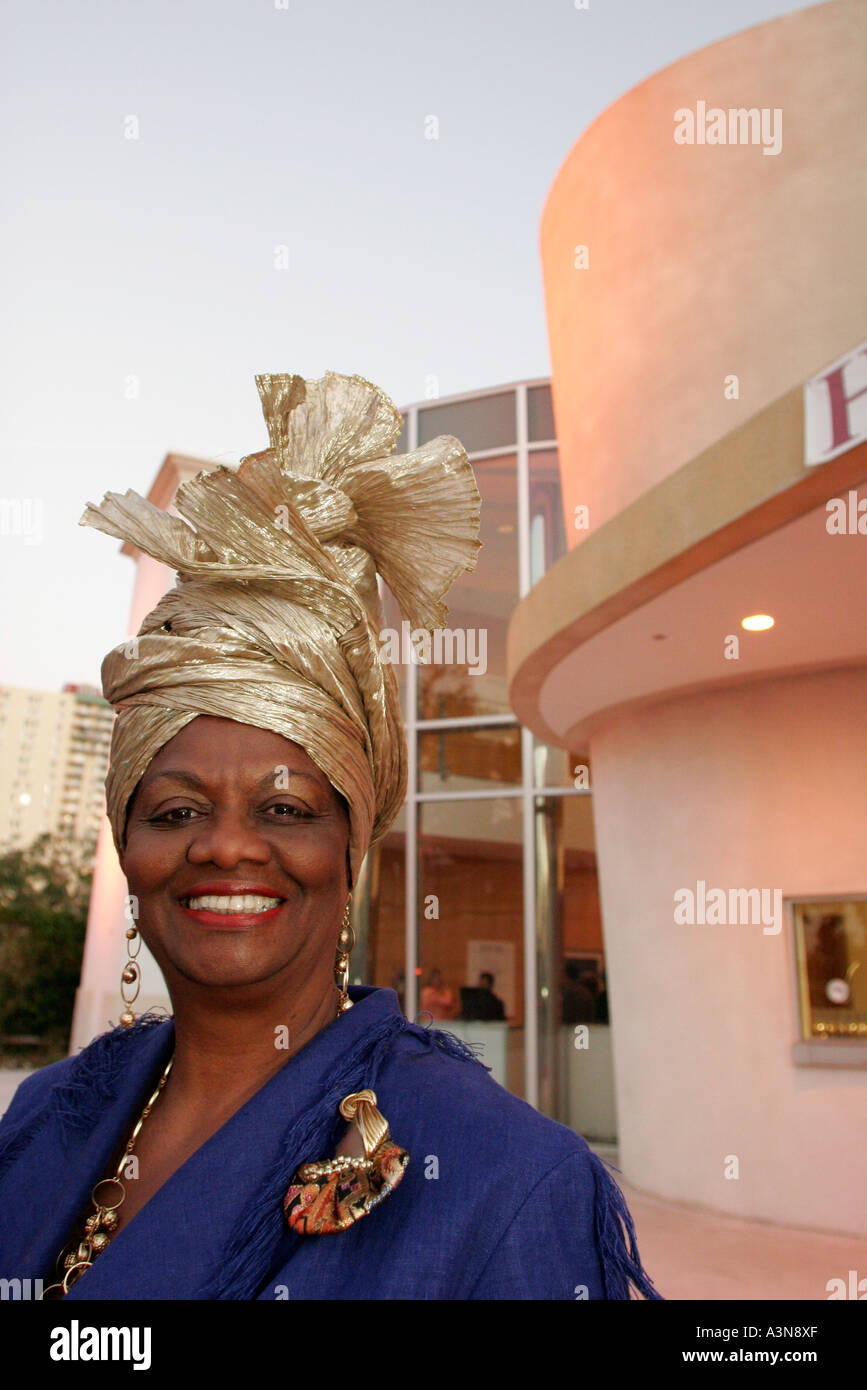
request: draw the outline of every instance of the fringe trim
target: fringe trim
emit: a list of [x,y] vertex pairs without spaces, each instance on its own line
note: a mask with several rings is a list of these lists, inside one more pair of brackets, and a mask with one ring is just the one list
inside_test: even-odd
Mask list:
[[106,1105],[117,1097],[123,1085],[131,1052],[144,1032],[167,1021],[168,1015],[153,1009],[140,1016],[132,1027],[117,1026],[98,1036],[73,1059],[65,1078],[47,1089],[38,1108],[26,1114],[0,1137],[0,1174],[6,1171],[29,1145],[51,1116],[57,1117],[64,1139],[67,1143],[75,1133],[86,1133],[94,1127]]
[[606,1300],[631,1300],[633,1296],[649,1300],[663,1300],[641,1263],[633,1221],[623,1194],[602,1160],[591,1151],[589,1155],[596,1182],[594,1205],[594,1229],[601,1263]]
[[143,1034],[170,1021],[170,1015],[154,1007],[139,1017],[131,1027],[117,1026],[100,1035],[78,1054],[66,1080],[51,1089],[54,1108],[66,1136],[91,1130],[97,1122],[106,1105],[117,1098],[126,1082],[128,1063]]
[[454,1057],[478,1063],[487,1072],[491,1072],[492,1068],[483,1063],[479,1054],[484,1051],[484,1044],[480,1043],[475,1044],[467,1043],[447,1030],[432,1028],[428,1025],[411,1024],[407,1021],[407,1029],[413,1036],[424,1039],[429,1045],[433,1043],[441,1050]]

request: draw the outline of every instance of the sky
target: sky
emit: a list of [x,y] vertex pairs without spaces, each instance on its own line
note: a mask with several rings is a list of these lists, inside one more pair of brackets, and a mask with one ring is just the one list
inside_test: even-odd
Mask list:
[[424,398],[434,378],[440,397],[550,373],[538,240],[539,221],[548,190],[573,145],[599,114],[637,83],[701,47],[809,5],[792,0],[590,0],[455,0],[426,5],[395,0],[47,0],[3,0],[0,4],[0,162],[5,198],[0,276],[7,323],[0,351],[0,502],[6,501],[0,544],[3,614],[0,683],[52,691],[68,681],[98,685],[101,657],[126,636],[135,570],[114,539],[77,524],[86,503],[131,487],[145,496],[168,451],[231,464],[267,443],[254,376],[260,372],[357,373],[381,386],[400,407]]

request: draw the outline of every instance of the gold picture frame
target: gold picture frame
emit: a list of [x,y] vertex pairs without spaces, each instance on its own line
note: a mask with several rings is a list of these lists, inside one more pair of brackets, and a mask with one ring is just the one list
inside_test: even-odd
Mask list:
[[801,1039],[808,1042],[825,1041],[830,1043],[867,1040],[867,897],[817,898],[791,901],[796,961]]

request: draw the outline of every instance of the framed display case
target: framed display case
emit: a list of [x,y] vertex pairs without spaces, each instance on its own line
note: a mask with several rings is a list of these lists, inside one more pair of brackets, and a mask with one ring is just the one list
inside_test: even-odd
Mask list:
[[[830,1048],[847,1064],[839,1048],[850,1055],[850,1064],[867,1065],[867,896],[833,899],[820,897],[790,901],[796,969],[800,1042]],[[821,1052],[812,1047],[796,1049],[796,1060],[822,1062]],[[859,1060],[851,1052],[854,1043]]]

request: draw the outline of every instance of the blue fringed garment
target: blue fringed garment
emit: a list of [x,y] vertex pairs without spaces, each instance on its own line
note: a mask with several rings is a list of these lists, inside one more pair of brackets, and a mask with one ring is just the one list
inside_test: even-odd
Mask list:
[[[581,1138],[502,1089],[462,1043],[447,1033],[412,1025],[402,1017],[394,991],[360,986],[349,991],[356,1005],[315,1037],[184,1163],[109,1245],[66,1297],[79,1299],[618,1299],[659,1297],[641,1266],[628,1209],[610,1173]],[[23,1082],[0,1126],[0,1277],[54,1281],[54,1261],[90,1202],[90,1192],[136,1120],[142,1097],[160,1074],[173,1050],[174,1026],[170,1019],[144,1019],[132,1029],[107,1032],[74,1058],[47,1067]],[[300,1236],[286,1227],[281,1201],[299,1164],[331,1155],[345,1126],[336,1109],[346,1093],[372,1087],[397,1143],[409,1150],[411,1161],[398,1188],[351,1229],[327,1236]]]

